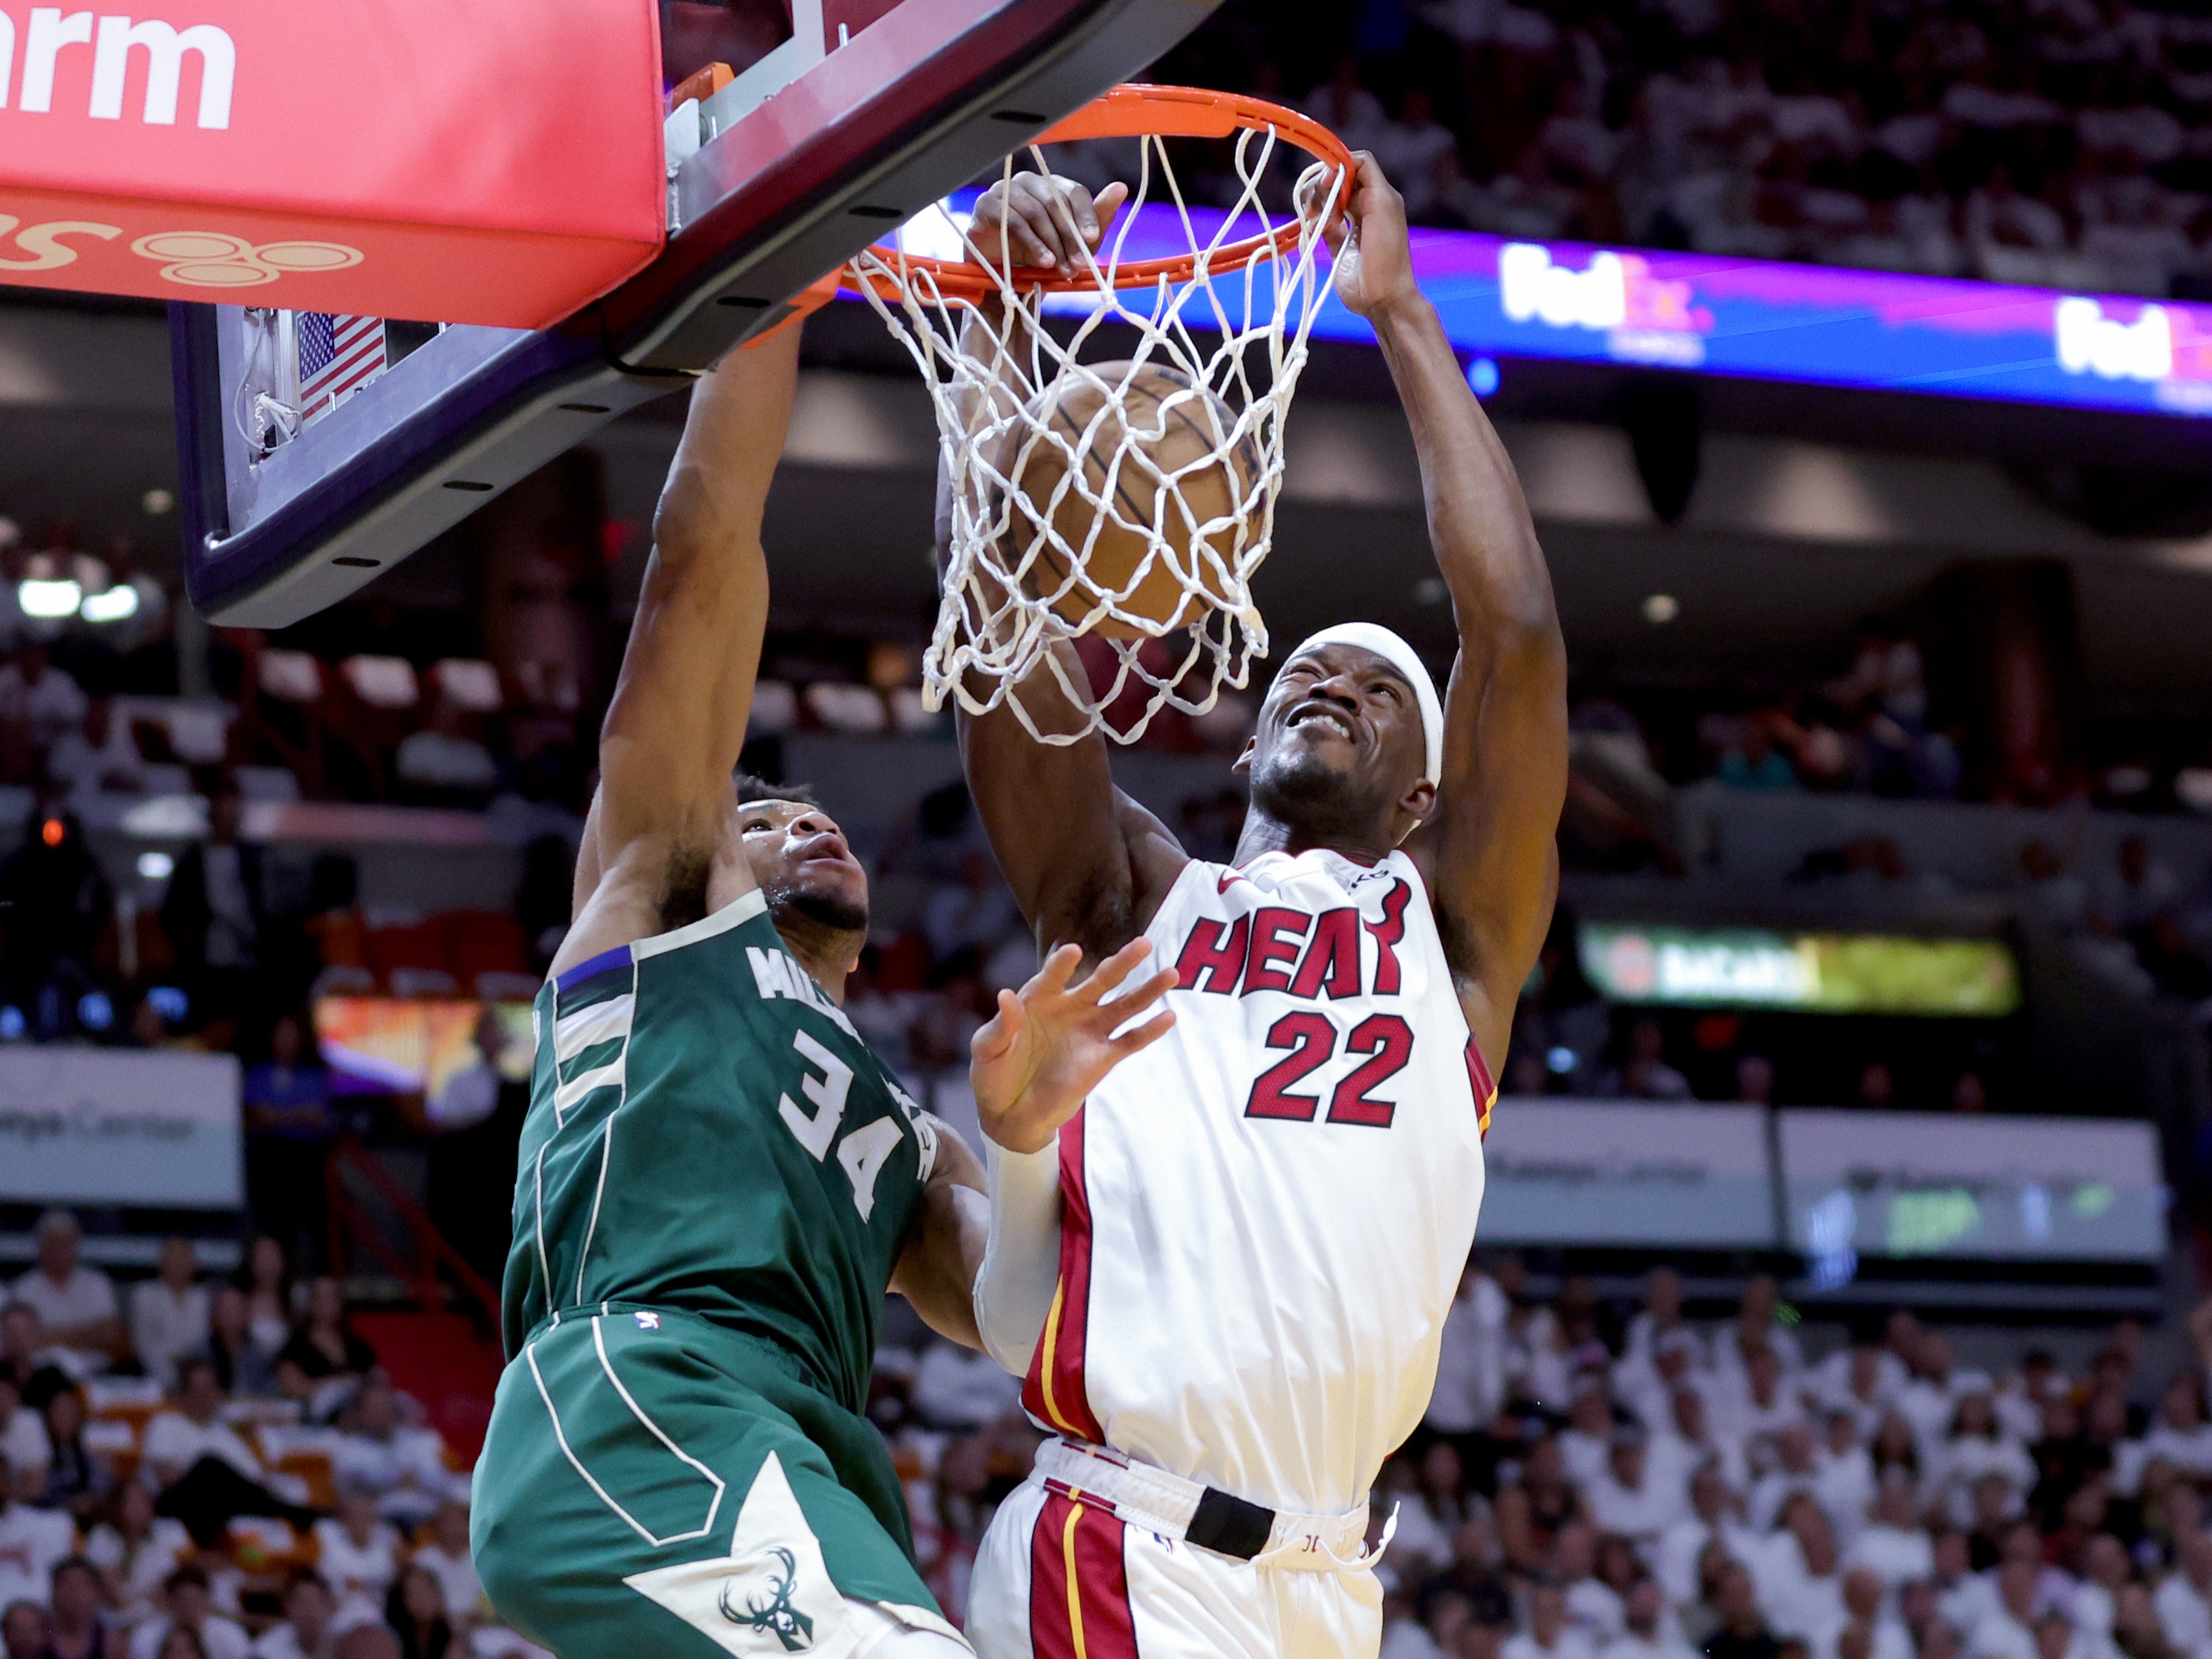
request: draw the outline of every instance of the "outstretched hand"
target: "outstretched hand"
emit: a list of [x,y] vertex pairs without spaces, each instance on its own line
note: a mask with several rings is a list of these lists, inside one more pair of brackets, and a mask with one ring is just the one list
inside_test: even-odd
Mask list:
[[1334,287],[1346,307],[1363,318],[1419,295],[1412,265],[1405,203],[1370,152],[1356,151],[1346,216],[1325,229],[1332,248],[1340,250]]
[[1165,1010],[1119,1036],[1114,1034],[1156,1004],[1176,983],[1174,971],[1162,971],[1108,1000],[1145,962],[1152,947],[1141,937],[1105,960],[1081,983],[1070,986],[1082,952],[1072,943],[1057,948],[1019,994],[1000,989],[996,1015],[972,1037],[970,1074],[982,1131],[992,1142],[1010,1152],[1024,1154],[1042,1151],[1113,1066],[1153,1043],[1174,1024],[1174,1014]]
[[1056,176],[1024,172],[994,185],[975,204],[968,239],[988,264],[1065,272],[1082,268],[1085,249],[1097,249],[1128,196],[1127,186],[1116,181],[1094,197],[1081,183]]

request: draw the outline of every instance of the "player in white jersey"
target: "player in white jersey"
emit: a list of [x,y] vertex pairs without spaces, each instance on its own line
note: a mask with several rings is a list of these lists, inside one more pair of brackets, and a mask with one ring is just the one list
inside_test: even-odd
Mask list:
[[[989,1114],[993,1237],[976,1297],[986,1346],[1025,1382],[1027,1410],[1056,1436],[991,1526],[974,1577],[968,1633],[983,1659],[1346,1659],[1377,1651],[1381,1596],[1366,1555],[1366,1496],[1385,1458],[1418,1424],[1431,1390],[1443,1323],[1474,1233],[1484,1180],[1480,1141],[1519,988],[1536,957],[1557,891],[1554,835],[1566,777],[1564,653],[1547,572],[1510,463],[1413,276],[1402,202],[1370,157],[1361,156],[1337,292],[1373,325],[1404,403],[1419,455],[1437,565],[1453,599],[1460,649],[1446,700],[1403,639],[1366,623],[1324,629],[1285,659],[1243,757],[1252,802],[1231,866],[1192,860],[1163,824],[1114,787],[1104,743],[1036,744],[1009,708],[963,721],[966,773],[1001,866],[1042,943],[1071,942],[1094,963],[1141,935],[1176,975],[1174,1031],[1113,1074],[1075,1115]],[[978,204],[975,245],[993,247],[1002,228],[1017,264],[1069,263],[1078,235],[1096,244],[1116,198],[1022,174]],[[1081,728],[1059,685],[1085,683],[1073,663],[1016,689],[1040,730]]]

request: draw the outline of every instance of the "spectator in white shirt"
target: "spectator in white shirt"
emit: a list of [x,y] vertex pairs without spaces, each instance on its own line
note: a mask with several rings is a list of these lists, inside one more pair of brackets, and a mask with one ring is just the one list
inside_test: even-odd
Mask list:
[[1939,1618],[1964,1640],[1998,1607],[1996,1590],[1990,1578],[1971,1571],[1968,1543],[1965,1534],[1953,1528],[1935,1533],[1932,1543],[1934,1570],[1929,1580],[1935,1592]]
[[1585,1633],[1568,1622],[1565,1592],[1556,1582],[1539,1581],[1528,1589],[1525,1629],[1504,1641],[1498,1659],[1595,1659],[1595,1650]]
[[2035,1563],[2016,1559],[2004,1561],[1996,1574],[1996,1606],[1983,1615],[1967,1638],[1965,1659],[2037,1659],[2034,1601],[2038,1575]]
[[2133,1580],[2133,1568],[2124,1545],[2110,1532],[2100,1532],[2091,1537],[2083,1554],[2084,1574],[2072,1597],[2071,1613],[2075,1626],[2100,1650],[2110,1646],[2119,1596]]
[[313,1515],[277,1495],[267,1486],[268,1476],[253,1449],[221,1418],[226,1400],[211,1361],[196,1355],[180,1362],[173,1407],[157,1414],[147,1426],[142,1442],[142,1462],[161,1488],[159,1511],[180,1521],[202,1549],[213,1548],[223,1535],[232,1517],[240,1515],[275,1516],[303,1527]]
[[21,1395],[13,1376],[0,1372],[0,1461],[3,1461],[8,1474],[0,1480],[0,1501],[12,1493],[27,1499],[42,1494],[52,1455],[52,1443],[42,1414],[21,1404]]
[[1566,1428],[1558,1436],[1559,1449],[1569,1479],[1586,1492],[1609,1458],[1614,1423],[1610,1396],[1602,1376],[1588,1373],[1576,1382]]
[[1783,1508],[1783,1530],[1766,1546],[1760,1576],[1760,1602],[1768,1624],[1778,1637],[1800,1638],[1814,1649],[1829,1641],[1844,1620],[1839,1557],[1827,1519],[1808,1493],[1793,1496]]
[[338,1601],[338,1620],[349,1624],[358,1619],[378,1620],[390,1586],[398,1573],[401,1541],[396,1530],[380,1514],[375,1493],[365,1490],[341,1487],[338,1516],[313,1523],[319,1568]]
[[1650,1472],[1649,1443],[1643,1429],[1625,1425],[1615,1429],[1607,1465],[1584,1488],[1584,1497],[1594,1521],[1602,1530],[1629,1539],[1641,1547],[1650,1547],[1681,1513],[1686,1496],[1679,1485],[1659,1480]]
[[1950,1506],[1954,1520],[1967,1519],[1969,1496],[1985,1479],[1994,1476],[2003,1483],[2008,1504],[2022,1499],[2035,1480],[2034,1463],[2018,1443],[2001,1437],[1990,1396],[1986,1391],[1975,1391],[1960,1398],[1936,1471],[1937,1493]]
[[48,750],[67,732],[82,723],[88,700],[74,678],[52,664],[47,646],[35,642],[26,646],[12,661],[0,666],[0,721],[27,729],[37,747]]
[[1934,1571],[1934,1551],[1929,1537],[1917,1518],[1915,1490],[1910,1478],[1899,1470],[1883,1475],[1867,1515],[1867,1522],[1844,1553],[1845,1567],[1869,1571],[1893,1593],[1905,1584],[1929,1577]]
[[1849,1410],[1857,1420],[1862,1436],[1870,1436],[1907,1379],[1905,1369],[1893,1355],[1870,1344],[1856,1343],[1830,1356],[1817,1370],[1814,1382],[1820,1400],[1832,1410]]
[[1809,1430],[1802,1423],[1790,1423],[1780,1428],[1772,1437],[1775,1465],[1757,1480],[1751,1492],[1748,1514],[1753,1529],[1764,1533],[1777,1524],[1785,1504],[1794,1495],[1815,1493],[1819,1472]]
[[1965,1379],[1957,1376],[1950,1344],[1941,1333],[1921,1330],[1908,1360],[1912,1376],[1897,1397],[1896,1410],[1911,1426],[1924,1455],[1936,1449],[1952,1422]]
[[1416,1583],[1449,1565],[1452,1554],[1450,1534],[1435,1520],[1421,1495],[1417,1471],[1408,1459],[1398,1455],[1387,1461],[1379,1474],[1371,1504],[1378,1512],[1396,1514],[1398,1523],[1384,1556],[1390,1571],[1403,1582]]
[[402,1402],[397,1390],[378,1373],[363,1382],[347,1416],[348,1422],[332,1453],[333,1474],[339,1481],[376,1494],[382,1515],[403,1526],[414,1526],[428,1518],[443,1501],[449,1484],[441,1438],[434,1428],[407,1425],[402,1419]]
[[252,1647],[252,1659],[331,1659],[337,1634],[335,1627],[336,1599],[325,1580],[311,1567],[295,1568],[287,1581],[283,1596],[284,1620],[264,1632]]
[[439,1580],[447,1617],[457,1623],[477,1613],[483,1595],[470,1548],[468,1503],[459,1498],[449,1498],[433,1519],[431,1540],[417,1547],[412,1562],[430,1571]]
[[2197,1655],[2212,1638],[2212,1535],[2199,1528],[2184,1532],[2176,1540],[2177,1571],[2168,1575],[2154,1593],[2153,1601],[2160,1627],[2169,1644],[2181,1655]]
[[141,1457],[162,1490],[174,1486],[203,1459],[216,1459],[248,1480],[259,1481],[266,1474],[252,1448],[221,1418],[227,1400],[211,1362],[194,1357],[180,1364],[171,1407],[156,1414],[147,1425],[141,1445]]
[[1696,1659],[1695,1651],[1683,1640],[1669,1618],[1664,1594],[1657,1582],[1647,1577],[1638,1582],[1624,1598],[1624,1630],[1621,1635],[1601,1650],[1600,1659]]
[[1456,1437],[1479,1433],[1496,1419],[1504,1399],[1504,1327],[1510,1305],[1494,1279],[1471,1260],[1462,1273],[1458,1291],[1447,1312],[1440,1341],[1437,1380],[1425,1421],[1435,1431]]
[[1846,1552],[1865,1522],[1868,1508],[1875,1496],[1876,1480],[1871,1455],[1861,1443],[1857,1417],[1847,1408],[1829,1412],[1824,1442],[1814,1455],[1818,1470],[1814,1490]]
[[1614,1389],[1627,1407],[1654,1433],[1663,1432],[1672,1421],[1674,1396],[1683,1389],[1698,1388],[1699,1380],[1696,1375],[1700,1347],[1693,1334],[1678,1329],[1663,1334],[1640,1359],[1632,1351],[1614,1368]]
[[1698,1387],[1686,1384],[1673,1395],[1671,1423],[1654,1441],[1651,1455],[1656,1477],[1674,1480],[1686,1487],[1690,1474],[1707,1462],[1717,1462],[1721,1478],[1733,1492],[1747,1492],[1752,1481],[1741,1441],[1734,1437],[1719,1435],[1711,1429],[1712,1412],[1705,1392]]
[[1724,1331],[1716,1346],[1716,1364],[1730,1356],[1747,1360],[1761,1347],[1775,1353],[1789,1377],[1794,1380],[1805,1368],[1802,1349],[1795,1335],[1781,1323],[1781,1299],[1778,1284],[1771,1274],[1758,1273],[1747,1282],[1732,1331]]
[[1790,1427],[1804,1427],[1806,1420],[1803,1406],[1784,1358],[1773,1348],[1761,1348],[1748,1358],[1742,1373],[1743,1390],[1735,1399],[1722,1403],[1733,1427],[1748,1443],[1775,1436]]
[[1692,1363],[1703,1363],[1702,1344],[1684,1317],[1684,1294],[1679,1273],[1672,1267],[1662,1267],[1653,1270],[1645,1280],[1644,1307],[1629,1322],[1623,1348],[1623,1364],[1653,1364],[1662,1339],[1676,1334],[1689,1340]]
[[72,801],[105,793],[134,794],[144,790],[147,768],[128,721],[117,718],[112,699],[101,696],[89,701],[79,728],[64,732],[47,752],[46,769],[50,777],[67,786]]
[[1021,1385],[987,1356],[948,1342],[934,1342],[927,1349],[917,1369],[911,1395],[914,1408],[931,1428],[973,1431],[1018,1407]]
[[1863,1567],[1846,1571],[1843,1583],[1843,1598],[1846,1620],[1822,1650],[1815,1647],[1815,1659],[1838,1656],[1843,1636],[1852,1630],[1862,1633],[1868,1647],[1864,1659],[1916,1659],[1912,1637],[1900,1619],[1885,1609],[1886,1593],[1882,1580]]
[[170,1631],[179,1626],[196,1633],[208,1659],[247,1659],[251,1644],[246,1632],[238,1623],[212,1610],[209,1577],[199,1566],[189,1564],[173,1569],[162,1587],[165,1616],[146,1621],[132,1633],[129,1659],[161,1659]]
[[57,1208],[41,1215],[36,1229],[38,1266],[12,1283],[9,1297],[37,1312],[45,1341],[79,1354],[94,1366],[104,1365],[116,1352],[124,1336],[114,1287],[106,1273],[79,1261],[82,1234],[74,1214]]
[[46,1604],[52,1568],[73,1551],[76,1528],[67,1512],[35,1508],[15,1500],[0,1489],[0,1607],[21,1599]]
[[206,1345],[210,1331],[210,1298],[207,1288],[195,1282],[197,1263],[192,1243],[184,1237],[170,1237],[163,1245],[157,1277],[135,1286],[131,1297],[130,1328],[132,1346],[147,1374],[167,1385],[173,1382],[176,1363],[185,1355]]
[[1555,1543],[1557,1575],[1561,1583],[1567,1618],[1586,1635],[1594,1650],[1618,1635],[1623,1626],[1620,1594],[1598,1574],[1601,1539],[1595,1528],[1582,1521],[1560,1528]]
[[[2192,1372],[2174,1377],[2162,1395],[2156,1420],[2141,1442],[2120,1449],[2120,1456],[2141,1467],[2153,1459],[2162,1459],[2191,1480],[2200,1483],[2212,1478],[2212,1425],[2206,1423],[2200,1381]],[[2123,1490],[2136,1483],[2122,1480]]]
[[1739,1502],[1725,1480],[1717,1461],[1709,1461],[1696,1470],[1689,1483],[1690,1513],[1673,1523],[1660,1538],[1656,1553],[1657,1575],[1670,1600],[1683,1606],[1698,1600],[1699,1564],[1708,1547],[1718,1541],[1732,1558],[1747,1565],[1758,1540],[1741,1522]]
[[2049,1402],[2066,1398],[2066,1379],[2057,1372],[2053,1357],[2042,1349],[2028,1351],[2018,1371],[2005,1379],[1996,1392],[1993,1402],[2000,1422],[2009,1437],[2025,1445],[2033,1443],[2044,1434],[2044,1413]]
[[155,1515],[153,1494],[142,1484],[134,1481],[118,1491],[111,1518],[92,1528],[84,1553],[101,1572],[108,1601],[125,1625],[134,1625],[155,1615],[161,1586],[171,1571],[188,1559],[192,1550],[191,1539],[180,1522]]

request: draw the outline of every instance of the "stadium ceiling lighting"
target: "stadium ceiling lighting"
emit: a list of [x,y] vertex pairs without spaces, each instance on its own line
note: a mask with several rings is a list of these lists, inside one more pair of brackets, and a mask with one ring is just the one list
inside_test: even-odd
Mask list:
[[125,620],[135,615],[139,608],[140,599],[135,586],[127,582],[118,583],[102,592],[84,597],[77,608],[80,615],[88,623],[103,623]]
[[1641,605],[1642,614],[1647,622],[1656,626],[1669,623],[1680,615],[1680,604],[1675,597],[1668,593],[1657,592],[1647,596]]
[[60,619],[77,614],[83,597],[79,584],[73,580],[26,579],[18,584],[17,599],[20,608],[27,617],[41,619]]
[[137,858],[136,866],[138,875],[144,879],[157,881],[167,879],[173,873],[174,863],[172,854],[162,851],[155,850],[143,853]]

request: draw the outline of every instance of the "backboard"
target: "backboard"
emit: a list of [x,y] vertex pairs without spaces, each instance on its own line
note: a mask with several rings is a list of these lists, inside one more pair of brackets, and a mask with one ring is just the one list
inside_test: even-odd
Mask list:
[[362,357],[350,389],[304,422],[288,416],[308,360],[299,342],[343,340],[373,356],[383,343],[351,319],[187,304],[172,306],[171,323],[185,513],[186,590],[196,609],[219,623],[281,628],[342,599],[616,416],[675,389],[734,347],[787,319],[802,291],[922,210],[1162,54],[1205,18],[1218,0],[795,0],[793,37],[708,98],[683,105],[667,118],[668,239],[656,259],[604,298],[544,332],[470,325],[413,329],[403,356],[396,325],[381,373]]

